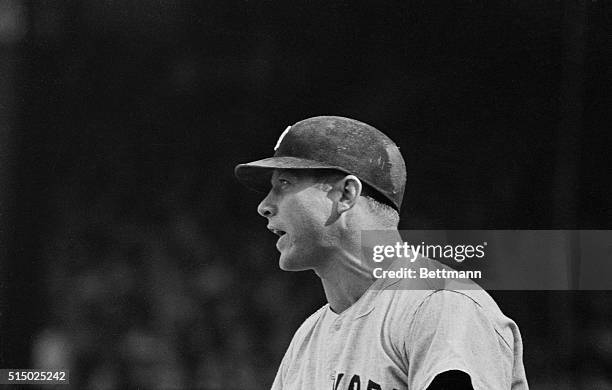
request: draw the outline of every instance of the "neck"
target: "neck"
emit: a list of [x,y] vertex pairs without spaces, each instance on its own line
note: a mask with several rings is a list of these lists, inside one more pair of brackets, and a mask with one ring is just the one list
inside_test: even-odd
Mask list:
[[[373,275],[373,269],[376,267],[385,267],[385,264],[375,263],[367,259],[362,259],[362,253],[369,253],[367,248],[364,249],[360,243],[356,245],[352,245],[336,250],[325,263],[325,265],[314,270],[321,280],[327,300],[332,310],[338,314],[344,311],[354,304],[367,290],[372,284],[376,280]],[[396,235],[385,235],[385,241]],[[378,244],[385,244],[382,241]]]

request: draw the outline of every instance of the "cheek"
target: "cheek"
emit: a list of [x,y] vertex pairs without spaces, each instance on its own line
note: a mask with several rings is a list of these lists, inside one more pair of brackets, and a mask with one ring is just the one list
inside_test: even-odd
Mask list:
[[332,227],[325,225],[328,219],[328,215],[323,213],[318,213],[316,214],[304,215],[304,219],[300,220],[300,225],[296,233],[295,240],[296,246],[306,253],[313,254],[313,251],[318,252],[327,247],[334,246],[335,241],[333,235]]
[[314,232],[324,230],[325,226],[330,214],[330,205],[323,200],[316,198],[306,198],[296,204],[293,210],[295,219],[300,228],[311,230]]

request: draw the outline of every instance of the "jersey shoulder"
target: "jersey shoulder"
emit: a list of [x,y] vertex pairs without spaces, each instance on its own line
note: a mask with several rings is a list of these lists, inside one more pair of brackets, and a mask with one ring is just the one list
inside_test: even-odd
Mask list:
[[498,334],[504,341],[508,347],[512,349],[519,332],[518,327],[515,322],[504,314],[495,301],[488,292],[482,289],[476,289],[472,290],[447,290],[473,302],[483,313],[490,322]]
[[320,308],[303,321],[303,322],[295,332],[290,345],[294,346],[309,338],[320,323],[326,311],[329,310],[329,304],[326,304]]
[[[515,322],[504,314],[491,296],[483,289],[465,290],[440,289],[427,291],[417,305],[412,304],[411,309],[408,313],[404,312],[406,322],[412,324],[419,313],[438,316],[436,313],[443,311],[450,311],[454,313],[453,317],[455,321],[473,321],[475,315],[488,323],[498,336],[510,350],[514,350],[514,345],[520,338],[518,327]],[[445,316],[440,313],[441,317]]]

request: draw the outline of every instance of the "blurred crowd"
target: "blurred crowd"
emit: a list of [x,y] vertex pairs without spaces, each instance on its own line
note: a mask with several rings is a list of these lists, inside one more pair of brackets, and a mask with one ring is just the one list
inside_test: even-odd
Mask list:
[[246,242],[234,241],[235,248],[229,250],[208,237],[193,214],[178,212],[166,215],[164,223],[141,225],[123,222],[114,205],[102,200],[88,208],[67,207],[48,242],[45,284],[50,316],[35,340],[32,360],[36,367],[71,367],[71,387],[81,389],[111,389],[124,388],[155,389],[188,388],[219,389],[223,388],[258,389],[270,384],[283,352],[293,331],[307,313],[322,303],[318,285],[279,275],[272,240],[259,237],[268,233],[263,224],[250,234],[253,239]]

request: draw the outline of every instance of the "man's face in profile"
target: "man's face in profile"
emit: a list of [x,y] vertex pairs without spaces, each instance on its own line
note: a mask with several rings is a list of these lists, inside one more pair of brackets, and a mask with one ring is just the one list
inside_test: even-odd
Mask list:
[[327,184],[322,184],[311,171],[294,169],[275,169],[271,178],[271,188],[268,194],[258,206],[258,213],[268,219],[268,228],[279,236],[276,246],[280,253],[279,267],[287,271],[297,271],[315,268],[325,261],[327,251],[334,246],[334,241],[331,228],[327,223],[332,212],[333,203],[328,195],[334,186]]

